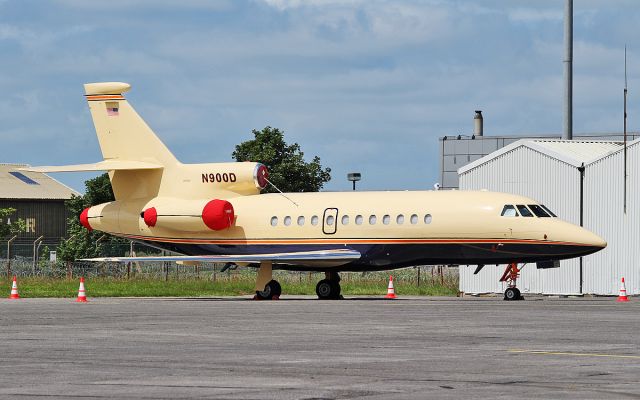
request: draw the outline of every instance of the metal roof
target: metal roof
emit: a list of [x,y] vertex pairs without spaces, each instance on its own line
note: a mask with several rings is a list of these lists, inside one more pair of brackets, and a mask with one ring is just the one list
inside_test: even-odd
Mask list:
[[0,199],[69,199],[73,195],[79,195],[79,193],[47,175],[43,173],[21,171],[20,168],[29,167],[27,164],[0,164]]
[[[464,166],[458,170],[459,175],[465,173],[491,160],[514,150],[519,147],[524,146],[579,168],[583,164],[589,164],[618,151],[623,148],[623,142],[617,141],[603,141],[555,140],[546,140],[542,139],[526,140],[517,141]],[[640,142],[640,138],[628,144],[633,145]]]

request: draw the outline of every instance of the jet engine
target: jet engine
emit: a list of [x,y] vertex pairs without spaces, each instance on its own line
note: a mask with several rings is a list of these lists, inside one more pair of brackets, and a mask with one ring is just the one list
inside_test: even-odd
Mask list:
[[85,209],[80,216],[80,223],[89,230],[95,229],[103,231],[112,232],[119,230],[135,221],[137,213],[139,221],[138,227],[141,232],[145,230],[163,229],[182,232],[197,232],[220,231],[233,227],[235,220],[234,206],[229,201],[220,199],[204,200],[186,200],[170,198],[154,198],[141,207],[130,203],[126,204],[116,201],[102,204]]

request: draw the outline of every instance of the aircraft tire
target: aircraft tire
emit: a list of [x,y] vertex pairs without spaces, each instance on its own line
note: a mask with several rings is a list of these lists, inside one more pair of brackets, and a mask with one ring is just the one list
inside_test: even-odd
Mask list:
[[265,285],[265,289],[262,291],[257,291],[256,294],[257,298],[263,300],[269,300],[280,297],[282,291],[281,286],[278,281],[272,280]]
[[510,301],[517,300],[521,297],[520,292],[517,288],[507,288],[504,293],[504,300]]
[[326,279],[322,279],[324,280],[319,281],[316,287],[316,293],[319,299],[323,300],[340,299],[340,295],[341,289],[339,282],[332,280]]

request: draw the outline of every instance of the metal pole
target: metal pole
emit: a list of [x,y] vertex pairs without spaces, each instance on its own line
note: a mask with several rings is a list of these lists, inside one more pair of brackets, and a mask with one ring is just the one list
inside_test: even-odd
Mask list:
[[624,114],[623,118],[624,120],[623,124],[624,138],[624,178],[623,201],[623,211],[625,215],[627,211],[627,81],[626,58],[626,46],[625,44],[624,55],[624,64],[625,62],[624,71],[625,75],[624,98]]
[[564,94],[564,119],[563,140],[572,140],[572,65],[573,43],[573,0],[565,0],[565,7],[564,34],[565,49],[564,64],[564,79],[565,83]]
[[36,272],[37,258],[37,245],[42,239],[43,241],[44,236],[40,236],[40,237],[36,239],[33,243],[33,257],[32,272],[34,276]]
[[11,246],[12,242],[17,238],[17,235],[15,235],[7,241],[7,278],[10,279],[11,277],[11,253],[10,255]]
[[353,191],[357,190],[356,189],[356,181],[351,182],[353,183]]
[[[130,278],[131,266],[131,262],[128,262],[127,265],[127,280],[131,279]],[[133,241],[130,241],[130,252],[129,256],[132,257],[133,257],[133,250],[134,245]]]

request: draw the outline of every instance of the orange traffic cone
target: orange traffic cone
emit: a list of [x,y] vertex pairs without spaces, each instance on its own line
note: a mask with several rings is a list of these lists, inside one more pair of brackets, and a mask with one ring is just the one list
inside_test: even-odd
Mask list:
[[9,299],[20,299],[20,297],[18,293],[17,280],[15,275],[13,278],[13,280],[12,287],[10,297],[9,295]]
[[619,292],[619,296],[617,300],[617,302],[628,302],[629,300],[627,296],[626,290],[624,277],[622,277],[621,284]]
[[395,293],[393,282],[393,278],[394,277],[390,276],[388,287],[388,292],[385,298],[389,299],[393,299],[397,298],[396,294]]
[[84,278],[82,276],[80,279],[80,284],[79,288],[78,295],[76,302],[87,302],[87,298],[85,292],[84,282]]

